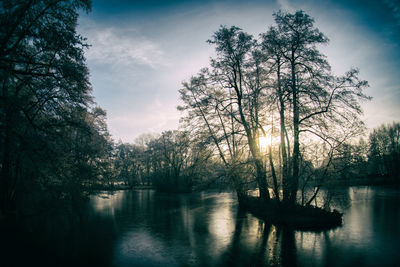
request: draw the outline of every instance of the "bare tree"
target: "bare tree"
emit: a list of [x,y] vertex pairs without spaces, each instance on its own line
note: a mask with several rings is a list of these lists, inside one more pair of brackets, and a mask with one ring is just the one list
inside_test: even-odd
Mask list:
[[[269,59],[270,65],[275,71],[276,75],[275,92],[279,103],[280,129],[283,194],[285,202],[292,205],[296,202],[299,185],[299,178],[301,174],[301,150],[302,140],[306,140],[310,134],[329,144],[333,149],[343,142],[342,137],[350,138],[362,130],[363,125],[359,118],[361,111],[359,101],[369,98],[361,91],[367,86],[367,82],[358,80],[358,70],[351,70],[342,77],[337,77],[332,74],[325,56],[320,53],[315,45],[326,44],[328,40],[314,25],[314,20],[302,11],[298,11],[293,14],[280,11],[274,15],[276,23],[276,27],[271,27],[267,33],[262,35],[263,50]],[[292,147],[292,151],[285,149]],[[291,134],[286,130],[291,129]]]

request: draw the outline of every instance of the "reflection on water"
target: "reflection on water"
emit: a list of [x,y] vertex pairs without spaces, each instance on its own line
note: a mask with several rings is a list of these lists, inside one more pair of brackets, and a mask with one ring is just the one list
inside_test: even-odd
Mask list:
[[[391,188],[375,187],[359,187],[340,189],[341,203],[346,203],[345,208],[344,224],[340,228],[316,233],[310,232],[295,231],[266,223],[239,209],[234,194],[228,193],[200,193],[171,195],[150,190],[136,191],[120,191],[112,194],[106,193],[92,198],[89,206],[80,214],[78,222],[69,228],[59,227],[58,231],[43,232],[42,236],[43,240],[30,255],[42,260],[43,265],[63,265],[132,266],[354,266],[397,266],[400,261],[398,241],[400,237],[400,190]],[[15,250],[22,254],[26,253],[17,242],[9,251]],[[24,236],[26,247],[36,242]]]
[[297,252],[301,265],[326,266],[398,266],[400,261],[400,254],[398,253],[400,246],[398,241],[400,237],[400,190],[395,188],[381,187],[354,187],[342,190],[347,193],[340,195],[347,197],[348,207],[344,210],[343,227],[332,230],[319,233],[301,232],[295,232]]

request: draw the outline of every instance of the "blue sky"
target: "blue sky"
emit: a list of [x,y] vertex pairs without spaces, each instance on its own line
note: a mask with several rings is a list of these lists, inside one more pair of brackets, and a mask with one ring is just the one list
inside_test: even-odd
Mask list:
[[326,1],[322,0],[262,0],[232,1],[224,0],[182,1],[164,1],[92,0],[92,13],[82,13],[79,20],[78,32],[87,38],[87,42],[92,45],[86,53],[95,99],[100,106],[107,110],[109,129],[115,140],[132,142],[142,133],[157,133],[178,127],[180,114],[175,108],[180,104],[178,91],[182,81],[187,80],[201,68],[208,65],[209,58],[213,53],[213,49],[206,41],[220,25],[237,26],[256,37],[267,29],[273,22],[272,13],[282,9],[290,11],[303,10],[315,19],[315,25],[331,39],[329,45],[320,49],[327,55],[335,74],[342,74],[351,67],[360,68],[361,77],[369,82],[370,86],[366,92],[373,97],[372,101],[364,104],[364,118],[369,128],[400,119],[400,2],[396,0],[375,1],[371,0]]

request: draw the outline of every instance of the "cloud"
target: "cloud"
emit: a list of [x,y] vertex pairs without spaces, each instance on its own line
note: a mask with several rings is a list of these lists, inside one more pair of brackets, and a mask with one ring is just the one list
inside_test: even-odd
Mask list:
[[147,133],[160,133],[163,131],[170,130],[178,127],[178,123],[180,114],[175,108],[175,103],[166,103],[166,101],[162,101],[160,96],[153,97],[153,102],[145,109],[139,112],[131,113],[127,110],[126,110],[118,115],[113,115],[109,117],[108,122],[109,128],[112,135],[120,139],[124,142],[129,142],[133,143],[140,134]]
[[292,12],[293,10],[294,12],[294,10],[293,6],[289,3],[289,0],[277,0],[277,3],[280,9]]
[[87,39],[89,44],[91,45],[90,49],[87,51],[86,56],[89,61],[105,64],[108,64],[119,69],[129,67],[136,65],[145,66],[152,68],[165,65],[164,53],[157,43],[148,39],[137,30],[130,28],[118,28],[110,26],[106,27],[87,20],[80,24],[83,25],[80,30]]
[[[332,1],[322,4],[316,0],[276,0],[274,1],[248,1],[235,5],[231,5],[224,1],[206,5],[174,7],[162,13],[154,13],[150,10],[129,14],[111,13],[107,16],[97,13],[81,16],[78,31],[87,38],[92,47],[86,53],[96,100],[108,111],[110,131],[116,139],[132,142],[140,134],[150,132],[159,132],[178,127],[179,113],[175,108],[178,104],[179,96],[177,92],[183,80],[187,80],[201,68],[208,65],[209,57],[213,55],[213,47],[205,42],[220,25],[237,25],[256,37],[273,23],[272,12],[279,8],[292,12],[297,9],[302,9],[315,18],[316,24],[331,40],[330,45],[322,48],[337,74],[342,74],[352,66],[360,67],[361,78],[368,80],[372,86],[366,92],[374,97],[373,101],[365,104],[367,124],[373,127],[379,123],[393,120],[400,113],[398,87],[398,45],[394,40],[382,39],[375,29],[383,24],[364,23],[368,17],[357,9]],[[399,14],[399,9],[394,4],[394,0],[385,0],[395,14]],[[388,32],[396,29],[389,27]]]
[[397,2],[393,0],[385,0],[384,2],[388,7],[391,10],[392,14],[396,21],[398,27],[399,25],[400,27],[400,3]]

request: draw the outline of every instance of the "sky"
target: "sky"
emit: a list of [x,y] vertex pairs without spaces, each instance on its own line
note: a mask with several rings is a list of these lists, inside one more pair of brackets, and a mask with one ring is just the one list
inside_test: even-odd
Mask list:
[[400,0],[248,0],[244,1],[234,0],[183,0],[167,1],[92,0],[92,11],[88,13],[81,12],[78,22],[78,33],[87,38],[87,43],[91,45],[86,54],[95,101],[107,111],[108,126],[114,140],[133,143],[142,134],[157,133],[178,128],[181,114],[176,108],[180,103],[178,91],[183,81],[188,80],[202,68],[208,66],[210,57],[214,54],[213,47],[206,42],[221,25],[237,26],[256,37],[274,23],[272,14],[280,9],[291,12],[301,9],[315,19],[315,24],[330,40],[329,45],[319,48],[327,57],[335,74],[342,75],[352,67],[359,68],[361,78],[368,81],[370,86],[365,92],[374,99],[362,105],[364,110],[363,118],[370,130],[382,124],[400,120]]

